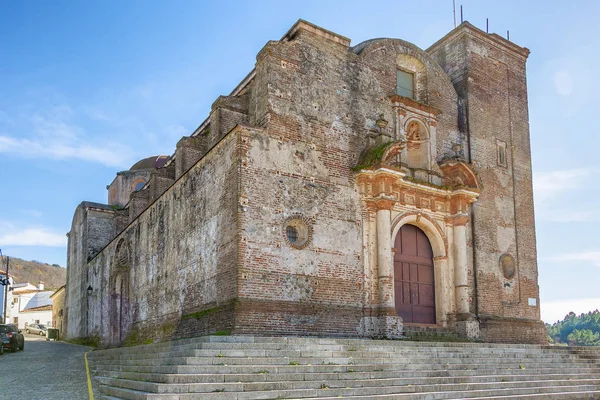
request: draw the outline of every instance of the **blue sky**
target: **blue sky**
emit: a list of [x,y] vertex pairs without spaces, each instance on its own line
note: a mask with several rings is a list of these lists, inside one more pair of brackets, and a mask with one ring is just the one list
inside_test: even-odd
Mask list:
[[[179,137],[190,134],[208,115],[211,103],[221,94],[228,94],[254,66],[255,56],[268,40],[278,40],[299,17],[352,39],[353,45],[374,37],[400,37],[425,49],[453,28],[452,1],[354,1],[252,2],[152,1],[53,2],[0,0],[0,243],[3,254],[66,265],[66,237],[75,207],[83,200],[106,202],[106,188],[117,171],[129,168],[137,160],[154,154],[171,154]],[[598,75],[600,33],[597,18],[600,14],[600,2],[480,1],[463,1],[465,19],[484,30],[486,17],[490,18],[490,31],[505,35],[508,29],[513,42],[529,48],[528,77],[542,316],[547,321],[559,320],[569,311],[582,312],[600,308],[600,242],[594,227],[600,222],[599,187],[592,179],[600,171],[598,127],[595,119],[600,112],[600,79]]]

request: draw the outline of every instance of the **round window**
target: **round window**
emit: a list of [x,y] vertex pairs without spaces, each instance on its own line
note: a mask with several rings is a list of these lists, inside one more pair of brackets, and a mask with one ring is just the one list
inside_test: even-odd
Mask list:
[[312,237],[312,227],[306,218],[299,216],[295,216],[286,220],[283,231],[284,237],[288,245],[297,249],[301,249],[306,247],[310,244]]
[[145,186],[145,182],[144,181],[140,181],[135,184],[134,191],[139,191]]
[[503,254],[500,258],[500,266],[502,270],[503,274],[506,279],[511,279],[515,276],[516,270],[516,263],[514,258],[509,254]]

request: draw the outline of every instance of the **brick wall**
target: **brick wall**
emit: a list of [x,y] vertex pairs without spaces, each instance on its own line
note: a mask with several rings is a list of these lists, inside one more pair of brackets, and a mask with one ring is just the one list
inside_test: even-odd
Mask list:
[[[451,78],[466,107],[467,118],[466,125],[469,135],[469,148],[472,164],[481,181],[483,189],[478,201],[473,205],[473,239],[475,268],[477,272],[477,298],[472,311],[488,319],[495,317],[503,321],[485,328],[488,340],[505,341],[502,330],[506,329],[506,336],[515,336],[510,324],[505,318],[520,318],[519,326],[529,323],[536,328],[539,321],[539,289],[537,285],[537,271],[530,146],[525,63],[529,52],[495,35],[488,35],[465,23],[428,50],[438,61]],[[510,254],[516,260],[516,275],[512,278],[505,278],[499,259],[504,254]],[[498,159],[498,145],[506,144],[506,158],[504,166]],[[528,304],[529,298],[537,300],[534,306]],[[533,329],[527,333],[535,336],[539,330]]]
[[96,289],[90,299],[90,334],[100,336],[103,346],[120,341],[115,334],[115,321],[110,322],[118,307],[115,303],[115,276],[120,272],[128,276],[129,286],[123,296],[126,305],[125,331],[120,337],[127,343],[133,344],[147,339],[192,336],[211,333],[232,327],[232,308],[221,307],[237,297],[237,246],[238,166],[235,155],[238,144],[238,134],[233,132],[224,138],[200,161],[144,211],[95,258],[89,264],[91,284]]

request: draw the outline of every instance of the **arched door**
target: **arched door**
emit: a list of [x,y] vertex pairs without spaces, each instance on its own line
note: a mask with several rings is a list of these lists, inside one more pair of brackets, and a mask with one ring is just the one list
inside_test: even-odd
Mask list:
[[435,307],[435,294],[433,256],[431,244],[423,231],[415,226],[407,224],[401,227],[395,238],[394,271],[395,297],[395,303],[397,314],[402,317],[405,323],[419,323],[436,324]]

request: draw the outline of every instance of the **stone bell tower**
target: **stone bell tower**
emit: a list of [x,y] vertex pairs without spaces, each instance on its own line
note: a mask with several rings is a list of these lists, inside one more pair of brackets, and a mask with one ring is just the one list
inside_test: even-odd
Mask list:
[[492,341],[536,342],[545,340],[545,330],[540,318],[538,276],[536,257],[535,224],[533,208],[532,175],[526,79],[526,62],[530,51],[494,34],[488,34],[465,22],[436,43],[427,50],[449,76],[459,96],[461,130],[466,133],[466,156],[477,173],[483,188],[477,202],[473,206],[471,219],[475,293],[471,310],[480,319],[482,338]]

